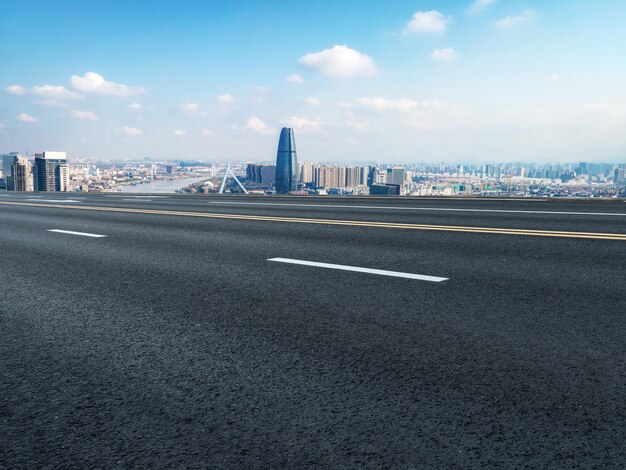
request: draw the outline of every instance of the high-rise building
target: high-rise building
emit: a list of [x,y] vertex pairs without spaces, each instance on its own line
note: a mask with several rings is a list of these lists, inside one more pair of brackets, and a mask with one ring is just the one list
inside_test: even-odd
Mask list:
[[269,188],[273,186],[275,182],[276,171],[276,167],[274,165],[256,164],[247,164],[246,171],[246,179],[252,182],[259,183],[261,186]]
[[40,155],[35,156],[34,175],[34,191],[52,191],[63,192],[68,190],[68,172],[67,161],[65,152],[53,152],[47,151]]
[[25,157],[17,156],[14,160],[11,170],[11,178],[14,191],[25,191],[32,192],[34,187],[32,168],[32,164]]
[[294,133],[292,128],[283,128],[281,131],[278,147],[276,163],[276,192],[279,194],[286,194],[292,191],[296,191],[298,186],[298,167]]
[[[339,188],[345,186],[345,170],[341,171],[339,167],[335,166],[320,166],[316,168],[314,179],[315,187],[332,188]],[[343,180],[340,179],[343,173]]]
[[614,184],[617,185],[622,185],[626,183],[626,168],[618,168],[614,170]]
[[405,181],[405,168],[387,168],[386,175],[386,183],[389,184],[402,186]]
[[367,178],[367,186],[371,186],[378,183],[379,172],[376,166],[370,166]]
[[299,181],[302,183],[312,183],[314,180],[314,174],[315,166],[311,163],[305,163],[300,166],[300,170]]
[[6,182],[6,190],[13,190],[14,188],[12,176],[12,167],[14,163],[16,158],[20,156],[18,152],[12,152],[7,154],[3,154],[1,159],[2,169],[3,176]]
[[360,167],[355,167],[350,166],[346,168],[346,187],[355,187],[361,185],[360,178]]
[[248,163],[246,167],[246,180],[249,181],[256,182],[260,182],[260,165],[255,164],[251,163]]
[[364,186],[368,184],[368,179],[370,170],[368,166],[361,166],[360,169],[359,186]]

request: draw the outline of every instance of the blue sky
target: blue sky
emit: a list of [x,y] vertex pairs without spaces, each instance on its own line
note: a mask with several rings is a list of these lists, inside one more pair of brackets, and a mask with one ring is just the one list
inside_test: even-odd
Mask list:
[[558,1],[520,0],[406,1],[209,2],[193,1],[4,1],[0,5],[0,26],[4,32],[0,47],[0,151],[64,150],[74,157],[103,158],[130,158],[139,157],[269,161],[274,158],[278,130],[283,126],[295,127],[300,160],[348,162],[483,161],[625,161],[626,152],[626,1]]

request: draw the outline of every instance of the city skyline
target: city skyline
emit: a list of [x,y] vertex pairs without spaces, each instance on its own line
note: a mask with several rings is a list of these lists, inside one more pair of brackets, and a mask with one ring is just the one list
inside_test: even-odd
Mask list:
[[51,35],[31,34],[9,35],[0,47],[7,66],[0,80],[0,142],[3,151],[35,152],[43,148],[60,148],[74,156],[89,158],[190,158],[202,160],[272,160],[280,127],[293,127],[298,132],[302,161],[385,161],[410,163],[420,161],[623,161],[626,144],[626,93],[621,85],[626,77],[626,66],[617,59],[626,41],[621,26],[626,20],[626,5],[617,1],[578,1],[548,5],[535,1],[502,0],[402,2],[382,6],[370,1],[356,6],[326,2],[282,8],[278,2],[244,2],[236,6],[156,3],[152,10],[116,2],[85,5],[71,1],[50,3],[4,2],[0,8],[0,22],[7,30],[18,24],[40,32],[51,24],[64,24]]
[[[612,198],[624,196],[626,180],[626,164],[584,162],[555,164],[513,163],[468,164],[418,163],[403,165],[376,164],[360,165],[344,165],[306,162],[298,163],[295,158],[295,142],[292,129],[285,128],[281,133],[283,137],[279,143],[276,161],[271,163],[229,162],[208,163],[189,160],[169,161],[144,160],[119,162],[78,159],[67,159],[65,152],[45,151],[35,155],[34,161],[15,152],[0,155],[3,170],[0,174],[0,190],[15,191],[96,192],[189,193],[242,192],[261,194],[336,195],[465,196],[561,197],[576,198]],[[225,186],[225,175],[230,175],[234,180]],[[235,185],[237,176],[241,178],[240,183]]]

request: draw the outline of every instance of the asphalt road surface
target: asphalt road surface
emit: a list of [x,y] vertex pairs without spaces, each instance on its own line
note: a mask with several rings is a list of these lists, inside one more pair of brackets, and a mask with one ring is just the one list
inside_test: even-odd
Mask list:
[[471,199],[284,197],[218,197],[0,193],[0,468],[449,468],[472,467],[531,468],[623,468],[626,464],[626,206],[624,202]]

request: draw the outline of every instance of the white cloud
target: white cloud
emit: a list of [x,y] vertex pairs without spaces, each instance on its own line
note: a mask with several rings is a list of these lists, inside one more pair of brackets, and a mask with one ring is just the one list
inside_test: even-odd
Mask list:
[[321,122],[317,121],[310,120],[304,117],[292,116],[287,121],[288,127],[299,129],[319,129]]
[[366,97],[346,103],[345,107],[349,109],[344,112],[346,126],[350,127],[357,131],[395,129],[394,132],[402,132],[401,128],[407,129],[415,127],[422,129],[448,128],[454,125],[461,116],[457,113],[463,110],[452,103],[445,103],[435,99],[420,100],[405,98],[391,99],[376,97]]
[[355,100],[356,105],[377,111],[393,110],[394,111],[407,112],[418,108],[420,104],[419,102],[407,98],[393,99],[387,99],[376,97],[370,98],[366,97]]
[[21,121],[22,122],[26,122],[33,123],[38,121],[38,119],[26,113],[21,113],[17,116],[17,120]]
[[206,116],[209,114],[206,112],[201,112],[200,109],[199,105],[197,103],[189,102],[191,103],[186,103],[182,105],[181,104],[181,109],[187,114],[191,116]]
[[422,33],[441,32],[446,29],[448,21],[440,12],[433,10],[431,11],[419,11],[414,14],[412,18],[407,24],[404,29],[404,34],[415,33]]
[[62,86],[47,85],[35,86],[29,89],[17,85],[13,85],[6,88],[6,92],[14,95],[21,95],[30,94],[44,97],[57,100],[70,99],[77,99],[82,97],[79,94],[68,90]]
[[470,5],[467,10],[469,13],[473,14],[478,13],[494,3],[498,0],[474,0]]
[[141,129],[125,126],[123,128],[124,133],[128,136],[135,137],[141,136],[143,135],[143,131]]
[[554,73],[547,78],[551,81],[558,81],[560,77],[559,76],[558,74]]
[[26,90],[22,87],[18,85],[11,85],[13,86],[9,86],[5,89],[7,93],[15,95],[20,95],[25,94]]
[[305,99],[305,101],[306,103],[312,106],[318,106],[322,103],[321,102],[318,98],[314,97],[309,97]]
[[179,137],[186,136],[187,134],[187,132],[183,130],[176,129],[175,131],[174,129],[174,135]]
[[55,99],[75,99],[80,98],[80,95],[74,92],[68,90],[62,86],[43,85],[41,86],[34,86],[31,91],[31,93],[36,95],[50,98]]
[[263,135],[273,134],[276,132],[275,129],[269,128],[267,126],[263,121],[256,117],[252,117],[246,120],[246,127],[251,130],[259,134],[265,134]]
[[424,109],[431,109],[436,110],[444,108],[449,108],[450,104],[448,103],[444,104],[444,103],[436,99],[433,99],[429,100],[422,100],[420,103],[420,107]]
[[527,10],[516,16],[507,16],[493,23],[494,26],[499,29],[508,29],[519,25],[527,22],[533,19],[535,15],[534,11],[530,10]]
[[358,75],[373,75],[376,71],[376,66],[371,58],[345,45],[335,45],[334,47],[317,52],[306,54],[299,59],[300,64],[320,72],[327,75],[342,77]]
[[72,74],[71,81],[72,87],[77,90],[87,93],[91,93],[120,96],[130,96],[145,93],[144,89],[140,87],[134,87],[105,80],[102,76],[94,72],[88,72],[82,77]]
[[198,111],[199,107],[200,106],[196,103],[188,103],[181,105],[181,109],[182,109],[185,111],[195,112]]
[[224,94],[222,94],[217,96],[217,101],[221,103],[231,103],[235,101],[235,97],[232,95],[228,93]]
[[438,48],[432,51],[430,55],[433,60],[444,62],[450,62],[456,58],[456,51],[451,47],[447,48]]
[[286,77],[286,81],[291,83],[295,83],[300,84],[304,82],[304,80],[302,76],[298,74],[293,74]]
[[47,99],[39,102],[37,103],[40,104],[50,107],[61,107],[66,108],[70,106],[66,103],[61,101],[51,99]]
[[347,125],[357,131],[363,131],[367,130],[370,126],[370,123],[366,121],[347,121],[346,124]]
[[207,136],[212,135],[212,132],[210,130],[206,129],[202,129],[202,134],[203,136]]
[[90,111],[72,110],[71,109],[70,113],[73,118],[81,120],[97,121],[98,120],[98,116],[94,113]]
[[142,110],[143,109],[140,103],[136,102],[132,102],[134,103],[129,104],[127,109],[130,111],[137,112]]
[[429,100],[417,100],[406,98],[389,99],[378,97],[363,97],[352,101],[339,104],[346,109],[344,113],[345,125],[357,131],[364,131],[368,129],[403,128],[418,123],[422,126],[440,125],[444,123],[449,123],[456,108],[452,104],[447,104],[435,99]]

